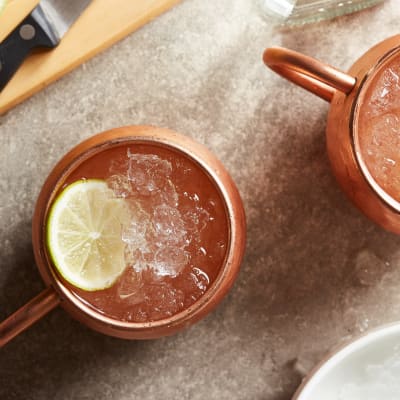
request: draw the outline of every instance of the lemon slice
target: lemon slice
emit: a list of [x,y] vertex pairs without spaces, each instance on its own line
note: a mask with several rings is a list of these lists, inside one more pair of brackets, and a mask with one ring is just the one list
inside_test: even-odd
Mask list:
[[124,254],[125,244],[122,240],[122,225],[129,217],[129,211],[124,199],[116,198],[113,191],[108,187],[105,181],[94,179],[76,181],[65,188],[57,198],[51,207],[46,226],[47,247],[54,265],[65,280],[77,287],[89,291],[101,290],[111,286],[124,270],[126,266]]

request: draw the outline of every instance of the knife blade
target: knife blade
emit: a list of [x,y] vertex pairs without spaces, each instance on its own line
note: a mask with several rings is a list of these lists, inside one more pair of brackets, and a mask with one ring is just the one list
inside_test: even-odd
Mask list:
[[0,91],[4,88],[27,56],[36,48],[46,48],[51,49],[57,46],[69,29],[86,8],[92,0],[41,0],[40,2],[26,18],[8,35],[0,45]]

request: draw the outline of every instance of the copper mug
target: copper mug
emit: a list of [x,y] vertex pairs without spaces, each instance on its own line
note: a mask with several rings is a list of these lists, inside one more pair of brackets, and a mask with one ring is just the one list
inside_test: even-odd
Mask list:
[[[54,168],[46,180],[38,198],[33,218],[32,236],[35,259],[40,273],[47,287],[44,291],[0,324],[0,347],[57,306],[60,305],[76,319],[93,329],[105,334],[126,339],[150,339],[172,334],[189,326],[210,312],[224,297],[232,285],[238,273],[245,246],[245,217],[243,205],[238,191],[231,177],[217,158],[203,146],[187,137],[166,129],[144,126],[131,126],[110,130],[92,137],[79,144],[64,156]],[[126,322],[111,318],[90,307],[72,293],[62,281],[52,266],[45,248],[45,223],[51,202],[69,175],[84,161],[106,148],[125,144],[157,146],[178,153],[189,159],[208,176],[221,199],[224,206],[228,230],[228,242],[224,260],[214,281],[203,295],[190,307],[168,318],[145,323]]]
[[362,131],[359,127],[359,112],[365,98],[367,90],[374,84],[374,78],[391,62],[400,55],[400,35],[390,38],[378,44],[372,48],[356,61],[347,73],[341,71],[331,66],[299,53],[283,48],[276,47],[266,49],[263,56],[265,64],[280,75],[331,103],[326,129],[328,154],[333,171],[341,187],[355,205],[371,219],[389,231],[400,233],[400,203],[386,192],[375,180],[368,169],[360,149],[360,135]]

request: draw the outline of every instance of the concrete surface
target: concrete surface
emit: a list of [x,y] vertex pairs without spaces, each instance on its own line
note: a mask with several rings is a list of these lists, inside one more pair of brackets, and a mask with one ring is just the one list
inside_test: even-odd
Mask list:
[[153,124],[171,128],[197,139],[216,153],[233,175],[242,194],[248,218],[248,246],[241,273],[234,288],[217,310],[192,328],[172,337],[146,342],[118,340],[95,333],[71,319],[62,309],[57,309],[0,351],[0,398],[5,400],[22,399],[240,399],[289,400],[300,382],[302,374],[320,360],[330,348],[352,336],[400,318],[400,239],[370,222],[352,206],[338,188],[330,170],[325,149],[324,131],[328,104],[288,83],[264,68],[260,57],[265,46],[283,45],[311,55],[345,70],[372,45],[399,32],[400,7],[397,0],[389,0],[377,8],[331,21],[293,30],[276,29],[261,16],[255,0],[186,0],[180,5],[0,118],[0,256],[0,319],[5,318],[44,287],[34,264],[30,236],[33,208],[41,185],[53,165],[71,146],[99,131],[126,124]]

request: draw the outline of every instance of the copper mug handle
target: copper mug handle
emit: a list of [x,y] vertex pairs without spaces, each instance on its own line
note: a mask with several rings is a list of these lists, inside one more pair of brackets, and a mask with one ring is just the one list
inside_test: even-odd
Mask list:
[[285,78],[313,93],[330,103],[336,90],[338,90],[346,94],[350,93],[356,83],[355,78],[331,66],[315,59],[294,51],[285,48],[277,47],[272,47],[265,50],[263,56],[264,63],[270,68]]
[[52,287],[48,287],[26,304],[2,322],[0,324],[0,348],[2,347],[20,333],[26,329],[53,309],[60,303],[60,298]]

